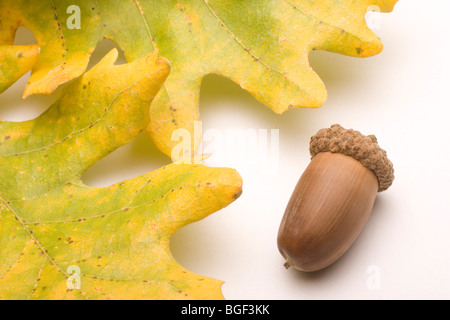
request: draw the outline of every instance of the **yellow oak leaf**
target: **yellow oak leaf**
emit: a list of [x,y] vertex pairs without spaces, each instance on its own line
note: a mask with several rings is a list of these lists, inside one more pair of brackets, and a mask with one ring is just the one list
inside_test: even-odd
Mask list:
[[225,168],[209,168],[201,165],[171,164],[149,173],[102,188],[95,188],[82,183],[81,174],[98,160],[135,138],[149,124],[149,105],[169,74],[168,61],[154,52],[126,64],[114,65],[119,53],[114,49],[87,73],[64,86],[58,100],[36,119],[23,122],[0,122],[0,299],[224,299],[221,290],[222,281],[195,274],[180,266],[170,252],[170,237],[176,230],[189,223],[195,222],[232,203],[241,194],[242,180],[236,170]]
[[194,155],[202,137],[194,132],[195,124],[200,118],[198,106],[200,86],[203,78],[209,74],[217,74],[231,79],[277,113],[282,113],[289,109],[300,107],[316,108],[324,104],[327,98],[325,86],[309,65],[308,55],[311,50],[324,50],[357,57],[366,57],[377,54],[382,50],[382,43],[367,25],[365,18],[368,8],[383,12],[390,12],[398,0],[250,0],[246,1],[230,0],[114,0],[80,1],[48,0],[34,1],[17,0],[0,2],[0,45],[12,44],[17,27],[23,25],[33,32],[41,49],[40,55],[24,93],[24,97],[36,93],[51,93],[57,86],[78,76],[85,71],[90,56],[99,41],[104,38],[111,39],[123,50],[128,62],[156,50],[170,61],[173,69],[151,107],[151,121],[147,129],[159,149],[168,155],[179,141],[172,141],[172,135],[175,129],[186,129],[194,139],[192,149]]

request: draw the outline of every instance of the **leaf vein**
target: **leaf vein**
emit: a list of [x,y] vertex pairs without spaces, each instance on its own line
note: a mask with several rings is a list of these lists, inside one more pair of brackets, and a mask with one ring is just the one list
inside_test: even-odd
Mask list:
[[218,22],[229,34],[231,38],[237,42],[243,49],[246,52],[257,62],[262,64],[263,65],[268,69],[272,70],[286,78],[288,80],[289,80],[285,73],[280,70],[279,70],[265,62],[259,57],[255,55],[249,47],[245,46],[245,45],[242,40],[239,39],[223,21],[211,7],[208,3],[208,1],[207,0],[203,0],[203,3],[206,5],[208,9]]
[[363,42],[364,42],[361,38],[354,34],[348,31],[333,25],[325,21],[319,19],[315,16],[310,14],[308,14],[297,6],[288,0],[283,0],[287,3],[293,7],[293,9],[297,11],[304,16],[311,19],[312,20],[318,21],[318,23],[327,25],[329,27],[333,29],[335,29],[341,32],[344,32],[356,38],[358,41]]
[[34,286],[31,292],[28,297],[28,299],[31,299],[32,296],[35,292],[41,277],[41,274],[44,267],[46,261],[44,261],[39,269],[38,273],[38,277],[36,278]]
[[[126,206],[116,210],[103,213],[92,216],[86,217],[81,217],[74,219],[69,220],[65,220],[43,221],[38,223],[39,225],[52,224],[71,223],[75,223],[83,221],[83,222],[90,219],[103,218],[110,215],[118,213],[143,207],[148,206],[158,201],[165,199],[170,193],[174,191],[174,188],[166,192],[157,198],[141,204],[133,206],[130,205],[137,195],[133,196]],[[177,190],[183,189],[189,187],[212,187],[215,185],[208,183],[203,184],[187,184],[180,186]],[[37,222],[27,222],[26,225],[35,225]],[[146,187],[145,186],[146,182],[142,188]]]
[[99,118],[94,121],[87,126],[83,128],[76,131],[72,131],[71,133],[67,135],[63,138],[52,143],[38,148],[20,152],[1,155],[3,157],[7,157],[16,156],[38,152],[43,150],[47,150],[69,139],[73,138],[74,135],[77,135],[82,133],[86,130],[87,130],[91,129],[94,125],[98,124],[108,112],[111,107],[120,95],[124,92],[130,89],[133,86],[130,86],[119,92],[105,109],[103,113],[101,114]]
[[4,279],[6,276],[12,269],[20,260],[22,257],[26,247],[27,247],[27,242],[19,254],[17,258],[9,267],[5,272],[0,278],[0,280]]
[[28,224],[27,224],[22,220],[20,216],[18,216],[10,206],[8,201],[4,198],[4,196],[0,194],[0,201],[2,201],[4,205],[10,212],[14,217],[23,227],[30,237],[30,238],[39,249],[49,262],[56,267],[58,271],[62,273],[65,276],[67,276],[66,272],[64,272],[61,268],[48,254],[48,253],[41,244],[37,238],[33,235],[32,231],[27,228]]
[[66,55],[67,51],[66,40],[63,32],[61,26],[61,22],[59,16],[57,12],[56,6],[53,0],[51,0],[51,5],[54,12],[55,19],[57,22],[58,30],[61,34],[61,36],[59,37],[62,41],[63,54],[62,55],[64,62],[58,66],[58,69],[63,70],[66,63]]

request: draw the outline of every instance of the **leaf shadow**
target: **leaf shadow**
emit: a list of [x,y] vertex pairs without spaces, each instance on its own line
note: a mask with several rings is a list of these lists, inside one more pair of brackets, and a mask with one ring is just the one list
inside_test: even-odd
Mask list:
[[83,173],[81,177],[84,183],[92,187],[106,187],[124,180],[130,179],[147,173],[162,167],[171,163],[171,159],[158,150],[149,135],[145,132],[141,132],[138,136],[129,143],[115,150],[94,164]]
[[309,53],[309,63],[311,67],[319,76],[325,85],[328,92],[328,98],[332,97],[332,95],[341,91],[346,91],[350,92],[361,83],[359,82],[368,76],[364,74],[363,70],[366,58],[361,58],[353,57],[321,50],[314,50]]
[[86,72],[90,70],[94,66],[107,54],[113,49],[116,49],[118,52],[118,57],[114,65],[118,65],[127,63],[123,50],[113,41],[105,38],[104,38],[98,42],[95,48],[90,57],[88,65],[86,69]]
[[26,45],[37,44],[37,41],[34,35],[31,30],[26,27],[22,26],[20,26],[16,31],[16,32],[13,44],[16,45]]
[[[209,120],[214,126],[214,119],[218,114],[230,120],[230,127],[244,126],[244,130],[250,126],[258,126],[258,128],[280,128],[281,143],[294,147],[298,145],[299,139],[306,139],[309,143],[309,138],[319,129],[324,126],[325,121],[327,126],[336,122],[331,118],[340,111],[336,108],[344,108],[342,103],[335,104],[333,100],[352,95],[353,90],[360,88],[363,79],[368,76],[364,72],[365,65],[363,59],[317,50],[309,54],[310,65],[324,83],[328,94],[328,98],[324,105],[316,109],[306,108],[299,108],[288,110],[281,115],[277,114],[231,80],[215,74],[206,75],[202,82],[200,93],[200,115],[204,128],[209,128]],[[328,113],[331,107],[333,112]],[[241,121],[244,118],[247,122]]]
[[223,131],[230,129],[246,130],[251,129],[257,130],[262,129],[279,129],[279,136],[280,150],[292,146],[298,146],[300,138],[308,140],[311,132],[311,116],[313,119],[312,109],[295,109],[289,110],[282,114],[277,114],[264,104],[256,100],[253,96],[231,80],[215,74],[205,76],[200,91],[200,117],[202,120],[203,131],[210,129],[219,129]]
[[31,71],[29,71],[19,79],[11,86],[6,90],[0,94],[0,119],[4,121],[18,122],[31,120],[34,119],[44,112],[57,100],[60,91],[60,87],[51,95],[31,95],[24,99],[22,97],[26,85],[31,75]]

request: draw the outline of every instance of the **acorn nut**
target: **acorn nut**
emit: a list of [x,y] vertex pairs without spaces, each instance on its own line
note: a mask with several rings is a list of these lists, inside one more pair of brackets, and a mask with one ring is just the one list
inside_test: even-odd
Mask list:
[[393,166],[387,157],[386,152],[380,148],[374,135],[364,136],[360,132],[350,129],[345,129],[336,124],[328,128],[319,130],[310,140],[311,161],[299,180],[288,203],[278,231],[277,243],[279,251],[286,261],[285,265],[286,269],[291,266],[302,271],[316,271],[327,267],[335,262],[346,252],[356,239],[365,225],[371,213],[378,192],[384,191],[390,187],[394,178]]

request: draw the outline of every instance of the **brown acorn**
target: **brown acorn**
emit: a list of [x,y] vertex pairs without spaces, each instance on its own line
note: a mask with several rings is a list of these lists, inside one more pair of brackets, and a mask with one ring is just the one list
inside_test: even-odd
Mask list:
[[354,242],[364,227],[371,213],[377,193],[386,190],[392,184],[394,177],[393,165],[386,156],[386,152],[380,148],[374,135],[364,136],[360,132],[350,129],[345,129],[338,125],[332,125],[331,128],[322,129],[310,139],[310,147],[311,161],[299,180],[288,203],[279,228],[277,242],[280,253],[286,259],[285,268],[292,267],[302,271],[316,271],[327,267],[332,264],[344,254]]

